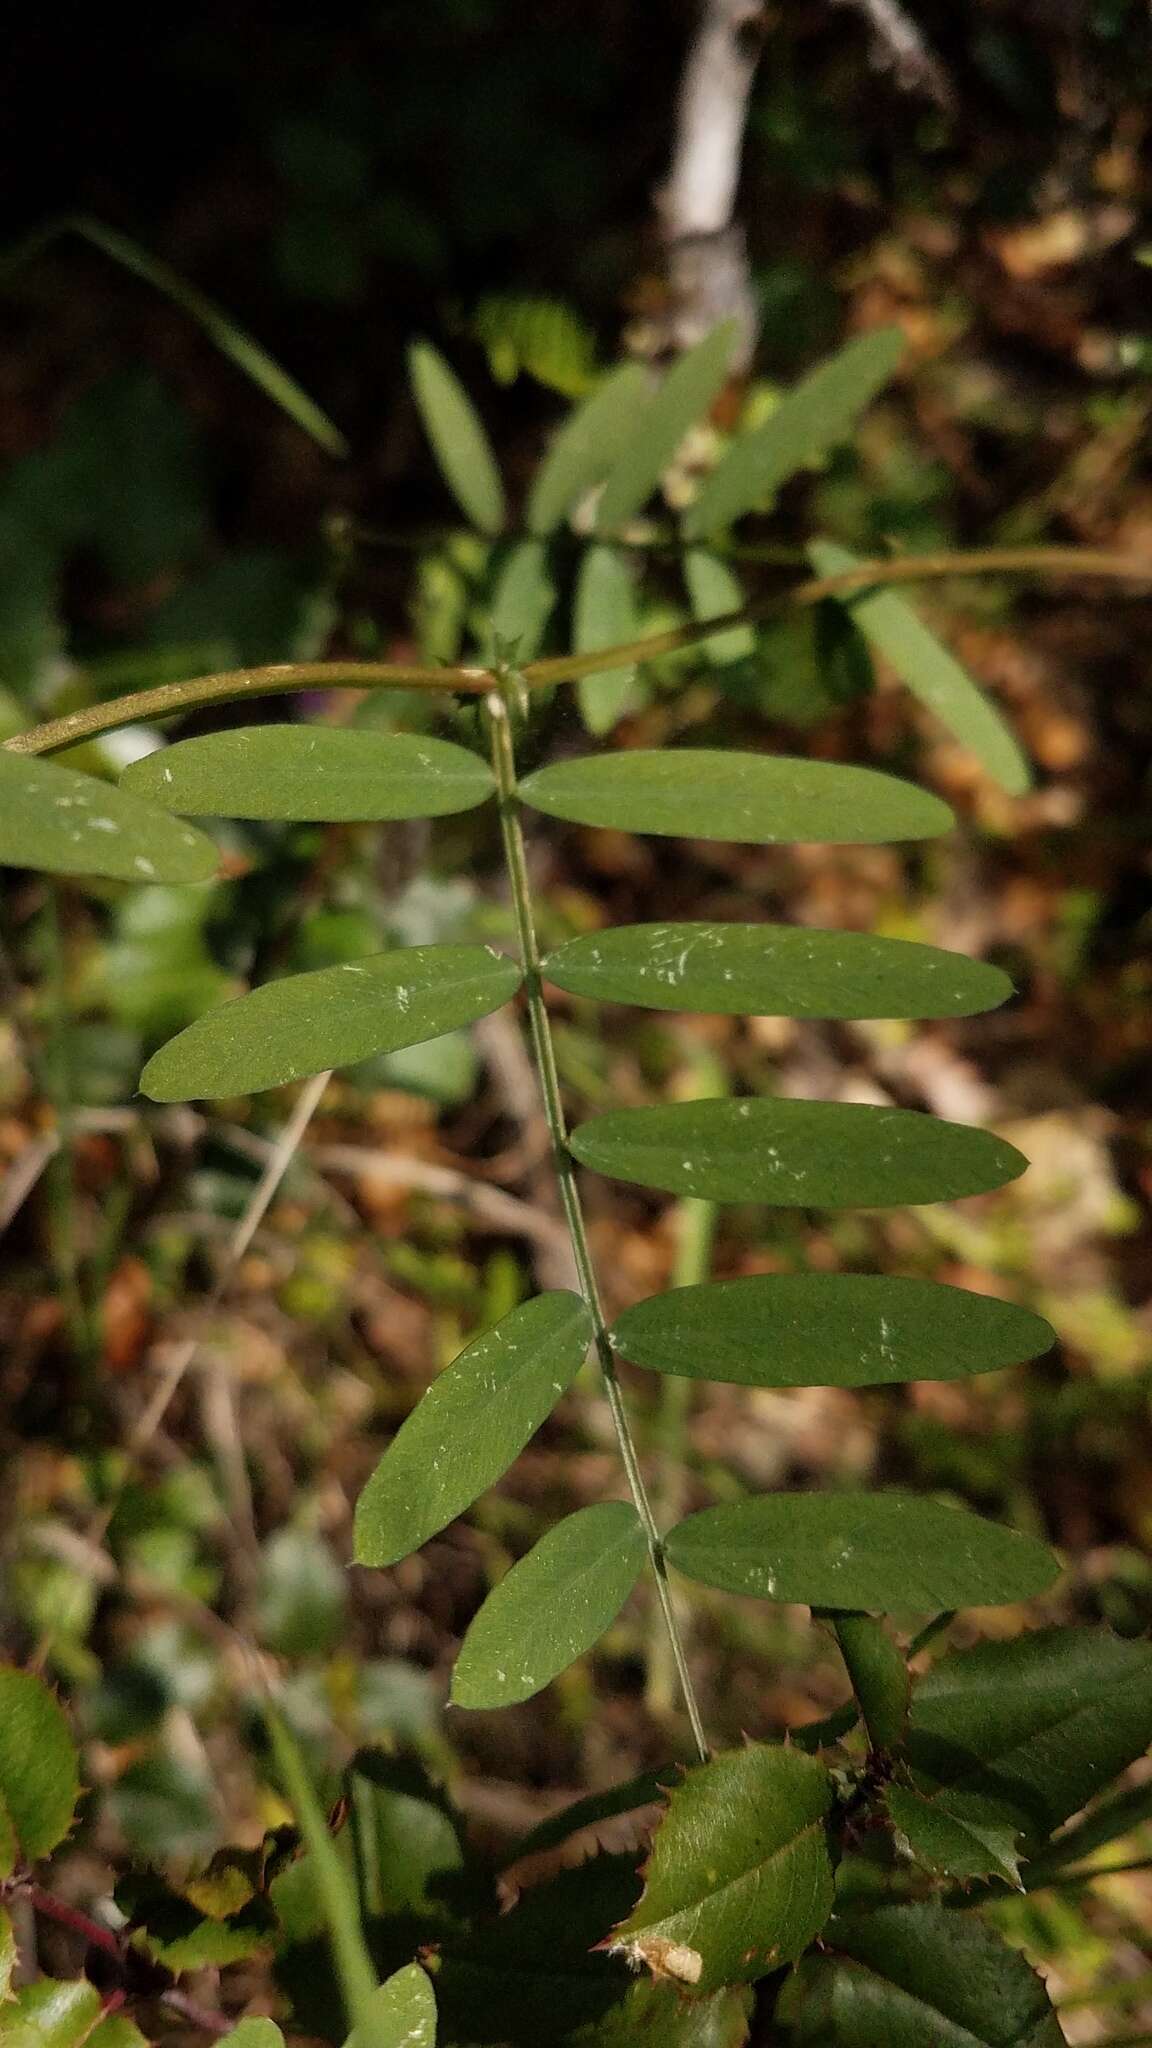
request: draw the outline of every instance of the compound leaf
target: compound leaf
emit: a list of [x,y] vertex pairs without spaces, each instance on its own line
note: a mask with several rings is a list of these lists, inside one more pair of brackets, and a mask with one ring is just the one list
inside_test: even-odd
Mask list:
[[612,1501],[581,1509],[555,1526],[497,1585],[477,1614],[466,1635],[453,1674],[452,1701],[469,1709],[503,1706],[529,1698],[589,1649],[612,1623],[638,1579],[646,1557],[646,1537],[633,1507]]
[[140,1089],[154,1100],[167,1101],[246,1094],[437,1037],[498,1009],[518,988],[522,975],[515,962],[483,946],[445,945],[403,949],[275,981],[207,1012],[158,1051],[144,1068]]
[[556,1290],[522,1304],[467,1347],[435,1381],[403,1425],[360,1495],[356,1513],[355,1553],[358,1563],[389,1566],[412,1552],[445,1527],[503,1474],[575,1378],[592,1338],[591,1318],[584,1302],[572,1293]]

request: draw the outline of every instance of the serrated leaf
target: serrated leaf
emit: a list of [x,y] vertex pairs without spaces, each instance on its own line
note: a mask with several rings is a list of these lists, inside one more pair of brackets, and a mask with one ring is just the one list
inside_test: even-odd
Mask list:
[[435,2048],[437,2029],[436,1998],[427,1973],[417,1964],[413,1963],[395,1972],[378,1988],[365,2013],[348,2037],[344,2048]]
[[930,1612],[1021,1601],[1043,1592],[1059,1576],[1059,1562],[1041,1542],[958,1508],[906,1493],[780,1493],[703,1510],[682,1521],[666,1538],[667,1557],[685,1575],[725,1591],[784,1602],[867,1612]]
[[[748,601],[744,589],[734,571],[718,556],[705,549],[695,548],[686,553],[683,563],[685,580],[694,619],[702,623],[743,609]],[[703,656],[712,666],[721,667],[753,658],[756,650],[756,636],[751,626],[736,626],[702,643]]]
[[609,474],[597,515],[597,530],[601,535],[615,532],[642,509],[677,452],[690,428],[705,416],[726,380],[739,328],[735,320],[722,323],[677,362],[645,408]]
[[581,1124],[569,1137],[570,1150],[582,1164],[611,1178],[707,1200],[763,1202],[779,1207],[870,1207],[947,1201],[992,1190],[1017,1177],[1028,1164],[1014,1146],[982,1130],[950,1123],[920,1112],[855,1104],[762,1098],[750,1100],[710,1100],[603,1113]]
[[71,1827],[80,1789],[77,1751],[65,1716],[53,1692],[34,1674],[11,1668],[0,1668],[0,1793],[18,1840],[20,1860],[30,1864],[51,1854]]
[[609,827],[629,832],[733,842],[871,844],[930,837],[950,830],[953,814],[939,799],[894,777],[868,769],[816,761],[712,749],[680,748],[664,750],[631,750],[558,762],[529,775],[519,786],[520,799],[537,810],[578,824]]
[[217,1916],[208,1914],[156,1876],[131,1873],[117,1885],[117,1904],[131,1921],[133,1944],[160,1964],[177,1973],[204,1967],[223,1967],[273,1947],[276,1932],[275,1915],[265,1898],[249,1898],[234,1912]]
[[800,1955],[819,1932],[833,1906],[833,1882],[825,1826],[832,1799],[832,1783],[822,1763],[795,1750],[752,1743],[692,1770],[670,1795],[668,1810],[655,1835],[640,1902],[613,1934],[611,1948],[689,1991],[703,1994],[733,1983],[751,1982]]
[[451,1698],[455,1705],[477,1709],[509,1705],[533,1696],[595,1643],[616,1617],[640,1575],[647,1553],[644,1532],[633,1507],[612,1501],[581,1509],[558,1524],[513,1568],[488,1597],[467,1631],[454,1671]]
[[68,1981],[42,1978],[19,1989],[14,2000],[5,2004],[2,2019],[4,2048],[81,2048],[90,2041],[101,2022],[101,2002],[98,1990],[84,1978]]
[[1122,1640],[1098,1629],[1076,1628],[1039,1630],[1004,1642],[987,1642],[945,1658],[921,1680],[914,1695],[907,1750],[918,1788],[951,1817],[980,1825],[1010,1823],[1034,1844],[1087,1803],[1152,1743],[1152,1651],[1146,1643]]
[[655,1371],[745,1385],[782,1387],[820,1385],[852,1387],[957,1378],[998,1369],[1039,1356],[1055,1342],[1055,1333],[1043,1319],[1013,1304],[916,1277],[804,1273],[753,1276],[671,1290],[638,1303],[618,1316],[609,1336],[614,1348],[632,1363]]
[[829,1019],[890,1017],[918,1018],[973,1015],[1003,1003],[1014,993],[1011,981],[1000,969],[955,953],[912,942],[857,933],[764,924],[690,922],[625,926],[576,938],[552,953],[543,964],[544,977],[566,991],[604,1001],[636,1004],[657,1009]]
[[574,2037],[573,2048],[745,2048],[753,2009],[753,1993],[744,1987],[734,1986],[706,1997],[687,2000],[676,1984],[648,1979],[633,1984],[622,2001],[602,2021]]
[[484,802],[493,793],[494,779],[486,761],[466,749],[435,737],[300,724],[282,724],[230,730],[176,742],[129,765],[119,787],[175,813],[254,820],[337,821],[385,821],[440,816],[468,810]]
[[514,994],[522,978],[517,964],[483,946],[430,946],[402,949],[310,973],[283,978],[210,1010],[158,1051],[143,1070],[140,1090],[157,1102],[246,1094],[440,1036],[497,1009]]
[[192,883],[214,876],[219,862],[215,846],[202,833],[117,787],[53,762],[0,750],[0,864],[53,873],[96,876],[139,882]]
[[885,1793],[885,1801],[899,1844],[915,1862],[935,1875],[951,1877],[963,1883],[994,1876],[1020,1890],[1018,1830],[1012,1823],[955,1817],[912,1787],[893,1783]]
[[270,2019],[257,2017],[244,2020],[221,2040],[220,2048],[285,2048],[284,2036],[279,2027]]
[[504,659],[508,654],[518,667],[532,660],[537,653],[557,598],[546,548],[540,540],[528,540],[516,543],[503,562],[494,590],[489,632],[492,660]]
[[555,531],[589,489],[601,481],[613,463],[626,432],[634,427],[639,413],[648,400],[649,379],[641,364],[628,362],[613,371],[570,414],[556,434],[537,473],[527,501],[526,523],[531,533],[545,537]]
[[[632,568],[619,550],[605,545],[593,545],[585,551],[579,567],[574,602],[573,642],[576,653],[593,653],[637,639],[641,630]],[[638,704],[635,663],[579,678],[577,685],[577,697],[584,726],[595,735],[607,734],[625,713]]]
[[873,331],[850,342],[839,354],[817,367],[784,397],[774,413],[760,427],[735,439],[701,490],[682,523],[685,537],[696,541],[718,530],[768,500],[790,476],[850,435],[858,416],[891,378],[905,346],[902,332],[896,328]]
[[355,1556],[359,1563],[378,1566],[395,1564],[449,1524],[505,1472],[575,1378],[592,1338],[591,1318],[584,1302],[575,1294],[555,1290],[520,1305],[469,1346],[440,1375],[407,1418],[360,1495],[355,1517]]
[[[913,692],[942,722],[961,744],[970,749],[1009,794],[1022,795],[1033,785],[1028,759],[999,711],[954,656],[933,633],[901,593],[880,589],[842,599],[859,631]],[[819,576],[835,576],[860,567],[863,558],[829,542],[813,542],[808,551]]]
[[502,483],[488,436],[462,384],[439,352],[429,343],[420,340],[409,348],[409,369],[414,394],[443,478],[469,521],[482,532],[495,535],[504,524],[505,508]]
[[824,1938],[832,1953],[806,1959],[781,1996],[779,2015],[795,2048],[1063,2048],[1064,2038],[1041,1981],[1017,1950],[1011,1949],[978,1920],[928,1904],[883,1907],[864,1916],[832,1920]]

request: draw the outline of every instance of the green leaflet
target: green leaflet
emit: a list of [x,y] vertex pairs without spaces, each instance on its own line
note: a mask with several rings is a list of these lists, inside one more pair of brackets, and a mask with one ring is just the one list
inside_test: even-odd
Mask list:
[[899,1844],[916,1863],[936,1875],[951,1877],[963,1883],[994,1877],[1022,1890],[1017,1849],[1018,1828],[1010,1821],[980,1820],[952,1816],[947,1810],[912,1787],[896,1783],[888,1787],[884,1801]]
[[927,1612],[1026,1600],[1045,1590],[1059,1574],[1058,1561],[1042,1543],[963,1510],[908,1493],[780,1493],[702,1510],[679,1524],[665,1539],[668,1557],[685,1575],[726,1591],[788,1603],[871,1612]]
[[[740,581],[728,564],[708,550],[697,548],[686,552],[683,564],[686,585],[694,619],[701,623],[745,609],[748,600]],[[722,667],[753,658],[756,650],[756,636],[752,627],[738,625],[702,643],[702,653],[712,667]]]
[[168,1101],[246,1094],[440,1036],[500,1007],[519,987],[522,972],[512,960],[483,946],[411,947],[276,981],[210,1010],[161,1048],[146,1065],[139,1086],[153,1100]]
[[772,1098],[704,1101],[604,1113],[582,1124],[570,1135],[570,1149],[581,1163],[606,1176],[678,1194],[719,1201],[757,1201],[783,1207],[865,1207],[945,1201],[991,1190],[1020,1175],[1027,1163],[1014,1147],[982,1130],[953,1124],[919,1112],[860,1105]]
[[413,391],[444,480],[471,524],[484,533],[496,534],[504,524],[505,509],[503,488],[488,437],[464,388],[441,354],[429,342],[417,341],[409,349],[409,368]]
[[413,1963],[395,1972],[378,1988],[366,2011],[348,2037],[344,2048],[435,2048],[437,2028],[436,1998],[427,1973],[417,1964]]
[[745,1987],[733,1986],[707,1997],[686,1999],[681,1988],[672,1982],[648,1979],[632,1984],[623,2000],[599,2023],[575,2036],[573,2048],[745,2048],[753,2007],[753,1994]]
[[0,2006],[8,1998],[12,1978],[18,1958],[18,1952],[15,1935],[10,1916],[6,1911],[0,1910]]
[[857,933],[764,924],[690,922],[625,926],[571,940],[546,959],[542,973],[557,986],[575,994],[658,1009],[819,1018],[921,1018],[970,1015],[998,1006],[1014,992],[1002,970],[962,955],[912,942]]
[[0,748],[0,864],[61,874],[90,875],[140,882],[193,883],[211,878],[219,864],[215,846],[203,834],[123,790],[88,775],[39,758],[16,755]]
[[849,435],[859,414],[890,379],[903,352],[904,336],[894,327],[865,334],[850,342],[840,353],[811,372],[784,399],[763,425],[735,439],[684,518],[683,529],[688,540],[705,538],[766,501],[792,474]]
[[608,476],[597,516],[597,530],[601,535],[613,533],[640,512],[676,454],[690,428],[704,417],[726,380],[737,333],[735,321],[724,322],[678,360],[642,412]]
[[1152,1743],[1152,1651],[1146,1643],[1121,1640],[1103,1630],[1082,1627],[1042,1629],[1004,1642],[988,1642],[944,1658],[917,1685],[911,1714],[908,1753],[918,1789],[956,1820],[981,1827],[1009,1824],[1035,1844],[1078,1810]]
[[219,2048],[284,2048],[284,2037],[279,2027],[268,2018],[254,2018],[243,2021],[224,2038]]
[[978,1920],[928,1904],[884,1907],[870,1914],[832,1920],[824,1935],[828,1954],[807,1958],[783,1992],[778,2015],[786,2026],[785,2040],[796,2048],[926,2048],[1063,2048],[1064,2037],[1041,1981],[1017,1951],[1008,1947]]
[[632,1506],[612,1501],[581,1509],[556,1525],[512,1569],[488,1597],[467,1631],[454,1671],[451,1698],[456,1705],[472,1708],[500,1707],[529,1698],[589,1649],[612,1623],[640,1575],[647,1553],[643,1528]]
[[648,398],[649,379],[641,364],[628,362],[611,372],[570,414],[557,433],[537,473],[527,501],[526,522],[531,533],[545,537],[554,531],[589,489],[601,481],[613,463],[625,435],[634,425]]
[[[869,593],[845,596],[843,603],[869,644],[892,665],[907,686],[981,762],[1010,795],[1023,795],[1032,785],[1029,761],[999,711],[901,594],[884,588]],[[809,546],[810,557],[819,576],[834,576],[860,567],[862,558],[832,543],[819,541]]]
[[5,2048],[88,2048],[103,2030],[100,2021],[101,2000],[96,1988],[85,1979],[64,1981],[42,1978],[17,1990],[15,2001],[4,2003],[2,2025]]
[[335,821],[380,821],[431,817],[464,811],[484,802],[493,793],[494,781],[486,761],[462,747],[431,737],[299,724],[284,724],[235,729],[181,741],[138,760],[125,770],[120,787],[179,814],[259,820]]
[[[636,639],[641,631],[633,570],[620,550],[602,544],[589,547],[582,556],[576,585],[573,629],[574,651],[589,654]],[[584,725],[594,736],[609,732],[621,717],[639,703],[634,663],[578,679],[577,696]]]
[[64,1714],[52,1690],[35,1674],[12,1668],[0,1668],[0,1804],[16,1835],[19,1862],[33,1863],[52,1853],[71,1826],[80,1791],[77,1750]]
[[675,748],[579,757],[540,769],[519,784],[520,798],[535,809],[580,824],[606,826],[629,832],[736,842],[870,844],[930,837],[949,830],[953,813],[937,798],[892,776],[864,768],[762,754],[695,748]]
[[801,1954],[819,1932],[832,1908],[834,1883],[824,1828],[833,1793],[828,1773],[820,1762],[793,1749],[750,1744],[690,1771],[669,1796],[668,1810],[654,1837],[641,1899],[627,1919],[615,1929],[610,1947],[690,1991],[704,1994],[729,1984],[753,1981]]
[[538,539],[516,542],[502,563],[493,595],[489,632],[491,661],[509,658],[521,667],[537,654],[557,597],[545,546]]
[[355,1558],[360,1563],[385,1567],[410,1554],[471,1505],[478,1495],[502,1476],[575,1378],[592,1338],[591,1318],[583,1301],[573,1293],[549,1292],[521,1305],[468,1347],[434,1382],[405,1422],[361,1493],[356,1512]]
[[1046,1321],[1013,1304],[915,1277],[801,1273],[753,1276],[673,1290],[639,1302],[618,1317],[609,1335],[614,1348],[631,1362],[660,1372],[759,1386],[864,1386],[920,1380],[946,1380],[999,1369],[1041,1355],[1056,1339]]

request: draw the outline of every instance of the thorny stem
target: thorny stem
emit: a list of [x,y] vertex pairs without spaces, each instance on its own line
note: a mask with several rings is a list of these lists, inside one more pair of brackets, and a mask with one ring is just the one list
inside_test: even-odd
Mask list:
[[[83,1940],[87,1948],[98,1950],[122,1966],[126,1959],[125,1943],[120,1936],[81,1910],[33,1883],[19,1883],[13,1888],[27,1899],[34,1912]],[[203,2006],[177,1987],[171,1985],[158,1991],[159,2002],[198,2029],[220,2038],[233,2030],[234,2022],[224,2014]],[[126,2005],[128,1994],[122,1986],[112,1991],[104,2003],[102,2017],[106,2017]]]
[[699,1759],[707,1761],[709,1750],[674,1607],[663,1543],[648,1496],[616,1369],[571,1156],[551,1028],[542,990],[541,959],[533,914],[525,846],[516,793],[516,769],[510,721],[508,680],[505,675],[486,698],[504,852],[524,973],[530,1031],[561,1201],[581,1289],[592,1320],[595,1348],[627,1483],[646,1537],[657,1592]]
[[[837,576],[805,579],[783,594],[774,594],[727,614],[592,653],[542,659],[526,664],[520,675],[529,688],[544,688],[691,647],[740,625],[758,622],[798,605],[805,607],[882,585],[990,574],[1088,576],[1146,585],[1152,581],[1152,568],[1122,555],[1086,549],[1052,547],[975,550],[869,562]],[[351,661],[288,664],[224,672],[135,693],[81,710],[13,736],[3,744],[11,752],[35,755],[54,752],[139,720],[168,717],[211,703],[329,687],[426,689],[484,697],[492,686],[492,671],[476,666],[437,668]]]

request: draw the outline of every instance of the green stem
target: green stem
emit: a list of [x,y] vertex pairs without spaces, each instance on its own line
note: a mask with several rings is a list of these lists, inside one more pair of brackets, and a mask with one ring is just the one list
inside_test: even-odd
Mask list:
[[645,1532],[659,1600],[696,1747],[702,1761],[707,1759],[709,1750],[672,1599],[663,1544],[647,1493],[622,1395],[591,1252],[571,1154],[551,1028],[542,990],[541,959],[533,914],[530,880],[516,791],[516,770],[506,687],[496,687],[487,699],[504,853],[524,971],[530,1032],[561,1201],[581,1290],[592,1318],[595,1346],[617,1442],[632,1499]]
[[350,2026],[368,2021],[378,1980],[363,1934],[355,1888],[336,1847],[296,1738],[277,1708],[269,1700],[263,1707],[276,1762],[313,1865],[317,1889],[322,1899],[339,1982]]
[[[806,607],[881,585],[989,574],[1088,576],[1148,584],[1152,570],[1121,555],[1069,548],[1005,548],[874,561],[833,577],[805,579],[783,595],[772,595],[733,612],[591,653],[543,659],[527,664],[520,674],[528,688],[544,688],[688,648],[741,625],[762,621],[795,605]],[[481,696],[492,687],[492,672],[476,666],[437,668],[351,661],[286,664],[251,670],[228,671],[128,695],[69,714],[6,740],[8,750],[26,755],[54,752],[139,720],[174,716],[206,704],[322,687],[427,689]]]

